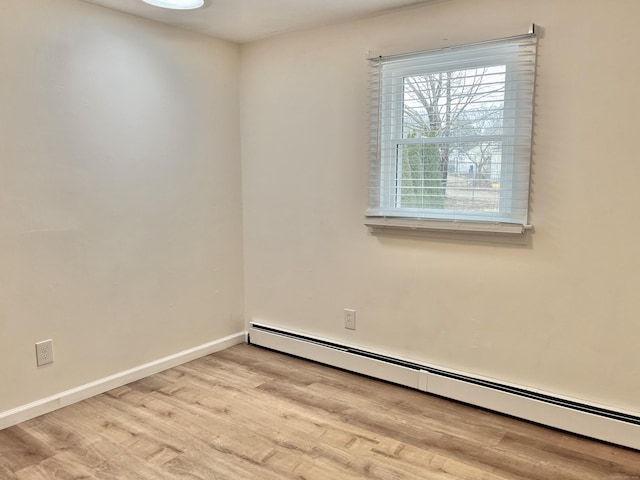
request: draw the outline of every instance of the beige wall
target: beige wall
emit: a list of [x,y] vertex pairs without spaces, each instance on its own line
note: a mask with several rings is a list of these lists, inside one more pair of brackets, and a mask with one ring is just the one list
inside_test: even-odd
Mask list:
[[[0,1],[0,286],[0,412],[243,330],[242,299],[242,237],[238,113],[239,47],[73,0]],[[36,369],[34,342],[53,337],[56,363]]]
[[[0,412],[242,330],[245,317],[416,360],[434,363],[637,412],[640,323],[636,206],[640,203],[635,126],[640,125],[639,69],[634,50],[640,39],[634,20],[640,17],[640,4],[634,0],[445,0],[426,7],[282,37],[239,47],[72,0],[0,2],[0,358]],[[523,33],[532,21],[544,27],[540,45],[535,127],[531,220],[537,229],[529,247],[371,235],[362,224],[367,195],[367,52],[425,49]],[[53,337],[57,362],[37,370],[33,343]],[[357,331],[343,330],[343,308],[357,309]],[[240,132],[242,136],[243,199],[240,187]],[[244,284],[242,221],[244,212]]]
[[[640,390],[639,251],[640,168],[637,129],[640,124],[639,64],[636,51],[640,41],[640,2],[633,0],[445,0],[429,6],[342,25],[293,34],[244,46],[241,63],[241,114],[245,259],[245,315],[249,318],[355,345],[637,412]],[[404,237],[372,236],[362,224],[367,198],[367,50],[412,51],[525,33],[532,21],[544,27],[540,42],[533,164],[531,218],[536,230],[529,247]],[[343,308],[357,309],[357,331],[343,329]]]

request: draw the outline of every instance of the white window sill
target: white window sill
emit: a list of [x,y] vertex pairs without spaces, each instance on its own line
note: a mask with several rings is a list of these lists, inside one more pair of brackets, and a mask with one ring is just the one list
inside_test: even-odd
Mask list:
[[525,237],[529,231],[534,228],[530,225],[494,222],[449,221],[415,218],[380,217],[366,216],[364,224],[368,227],[375,233],[383,232],[396,233],[421,233],[438,232],[513,237]]

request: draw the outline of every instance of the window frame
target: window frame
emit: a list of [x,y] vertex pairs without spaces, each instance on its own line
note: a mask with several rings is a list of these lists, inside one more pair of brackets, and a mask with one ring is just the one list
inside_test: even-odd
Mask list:
[[[521,81],[518,58],[522,51],[517,41],[526,38],[533,51],[532,77],[535,82],[535,71],[537,42],[533,31],[527,35],[434,51],[419,52],[414,54],[370,58],[372,74],[371,90],[372,100],[372,148],[369,206],[367,213],[367,226],[393,226],[393,218],[399,218],[398,228],[433,228],[457,231],[486,231],[498,233],[511,232],[523,233],[531,227],[528,223],[534,85],[523,95],[518,95]],[[436,144],[460,142],[460,137],[443,136],[416,140],[404,138],[404,113],[400,122],[388,112],[405,112],[405,77],[416,76],[504,66],[503,124],[501,133],[473,135],[464,138],[463,142],[491,141],[500,142],[500,184],[498,212],[479,212],[468,209],[409,208],[398,205],[402,197],[398,183],[402,167],[401,146],[413,144]],[[476,47],[491,48],[494,43],[497,54],[475,59]],[[450,49],[454,62],[444,69],[442,59],[446,57]],[[528,136],[524,148],[514,140],[519,136]],[[434,65],[431,61],[434,52],[441,58]],[[519,189],[513,187],[517,178],[522,178]],[[523,117],[521,112],[530,112],[530,116]],[[390,100],[390,104],[383,103],[383,99]],[[524,163],[515,157],[525,158]],[[395,63],[395,57],[400,57],[400,61]]]

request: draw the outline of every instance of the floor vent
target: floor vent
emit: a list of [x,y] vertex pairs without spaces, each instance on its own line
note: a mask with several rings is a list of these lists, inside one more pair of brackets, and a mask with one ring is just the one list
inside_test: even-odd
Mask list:
[[548,393],[490,380],[387,356],[298,333],[258,323],[251,323],[249,334],[250,343],[340,368],[467,403],[582,435],[640,450],[640,416],[553,395]]

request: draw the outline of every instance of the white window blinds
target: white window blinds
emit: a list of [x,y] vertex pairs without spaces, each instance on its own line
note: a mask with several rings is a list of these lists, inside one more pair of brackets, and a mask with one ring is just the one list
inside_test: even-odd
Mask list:
[[370,61],[371,121],[370,195],[368,217],[396,217],[448,222],[483,222],[527,225],[528,219],[529,182],[536,55],[536,39],[534,34],[414,54],[375,58]]

